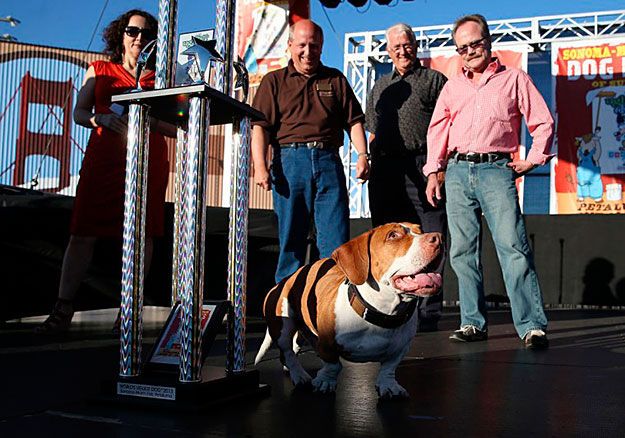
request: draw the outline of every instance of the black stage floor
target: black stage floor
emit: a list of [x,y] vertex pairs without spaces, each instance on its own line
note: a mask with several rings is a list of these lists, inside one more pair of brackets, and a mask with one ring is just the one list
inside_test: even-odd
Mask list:
[[[0,327],[0,436],[154,437],[168,436],[249,437],[401,437],[405,436],[520,437],[623,437],[625,432],[625,313],[606,310],[549,310],[551,349],[541,352],[525,351],[513,330],[508,311],[491,311],[490,338],[484,343],[460,345],[447,342],[448,333],[458,324],[458,312],[447,308],[439,332],[418,334],[407,357],[398,368],[398,380],[413,395],[409,401],[378,402],[373,386],[377,365],[345,365],[336,395],[328,396],[293,390],[277,359],[277,350],[271,350],[259,367],[261,380],[271,386],[271,395],[265,398],[235,401],[194,414],[105,404],[96,401],[102,381],[114,377],[117,371],[118,341],[110,330],[115,310],[85,312],[67,335],[41,338],[32,334],[33,319],[6,323]],[[147,352],[167,314],[164,309],[152,308],[146,311],[144,340]],[[259,321],[251,320],[248,327],[250,364],[263,335],[264,329]],[[208,362],[219,365],[223,363],[223,335],[218,341]],[[314,354],[310,351],[300,355],[306,368],[315,371],[319,365]]]

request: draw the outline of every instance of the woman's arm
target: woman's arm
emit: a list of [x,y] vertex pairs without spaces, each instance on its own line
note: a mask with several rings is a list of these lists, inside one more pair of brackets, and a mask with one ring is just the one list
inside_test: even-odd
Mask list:
[[73,114],[75,123],[88,128],[93,128],[98,126],[95,121],[95,116],[92,111],[93,111],[95,103],[95,74],[94,67],[90,66],[85,75],[82,87],[79,91],[75,108]]
[[125,119],[120,117],[115,114],[100,114],[94,113],[95,101],[95,71],[93,66],[90,66],[85,75],[83,85],[79,92],[75,108],[73,114],[75,122],[80,125],[89,128],[105,127],[121,134],[125,134],[127,130],[127,123]]

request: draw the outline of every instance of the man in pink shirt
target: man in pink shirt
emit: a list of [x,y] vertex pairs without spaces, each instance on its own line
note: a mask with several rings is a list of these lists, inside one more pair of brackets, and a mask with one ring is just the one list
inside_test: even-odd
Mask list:
[[[542,302],[542,297],[519,205],[515,179],[549,160],[553,133],[553,120],[544,100],[526,73],[520,70],[503,66],[491,54],[491,38],[485,18],[477,14],[463,17],[456,21],[452,33],[457,49],[463,60],[463,73],[447,82],[438,99],[427,134],[428,156],[424,171],[428,178],[426,197],[433,206],[442,199],[442,187],[438,173],[445,172],[445,191],[450,239],[450,262],[458,278],[461,313],[461,327],[450,336],[451,341],[466,342],[487,340],[487,319],[480,257],[481,215],[485,217],[494,240],[511,306],[515,328],[527,348],[540,349],[549,347],[545,331],[547,324]],[[511,161],[511,153],[518,150],[522,116],[534,141],[526,159]]]

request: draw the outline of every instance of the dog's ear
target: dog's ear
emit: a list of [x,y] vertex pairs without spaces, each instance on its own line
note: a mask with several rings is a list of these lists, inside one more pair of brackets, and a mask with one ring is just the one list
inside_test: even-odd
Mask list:
[[410,223],[408,224],[410,227],[410,231],[416,234],[423,234],[423,231],[421,225],[417,224]]
[[339,268],[343,271],[351,283],[358,285],[364,284],[368,277],[369,273],[369,264],[370,258],[369,247],[372,231],[367,232],[351,240],[337,248],[333,253],[331,257],[337,264]]

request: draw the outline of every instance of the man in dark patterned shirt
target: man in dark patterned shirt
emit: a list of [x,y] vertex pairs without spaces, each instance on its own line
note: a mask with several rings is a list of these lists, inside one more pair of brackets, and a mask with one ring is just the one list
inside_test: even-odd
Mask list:
[[[378,80],[368,96],[366,111],[366,128],[370,133],[369,139],[372,158],[369,187],[369,199],[373,227],[390,222],[410,222],[420,224],[424,232],[446,232],[446,219],[444,203],[434,208],[426,201],[425,190],[427,180],[422,171],[427,155],[426,134],[437,99],[446,79],[442,73],[422,67],[416,56],[417,50],[415,35],[409,26],[399,23],[386,30],[387,50],[394,67],[392,72]],[[442,308],[442,293],[421,301],[419,309],[419,327],[421,331],[436,331]]]

